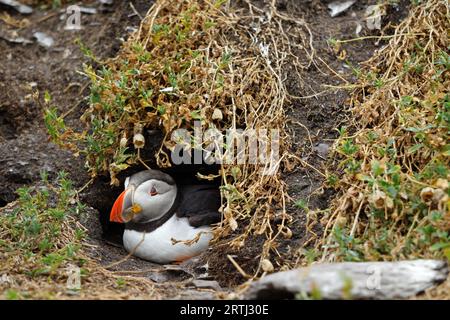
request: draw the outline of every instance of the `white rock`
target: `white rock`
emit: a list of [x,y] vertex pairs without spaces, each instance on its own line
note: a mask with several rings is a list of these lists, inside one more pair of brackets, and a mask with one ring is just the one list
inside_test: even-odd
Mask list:
[[383,13],[383,12],[379,5],[370,5],[372,6],[368,6],[365,13],[366,17],[366,24],[368,29],[371,30],[380,30],[381,28],[381,20]]
[[221,120],[223,119],[223,115],[220,109],[216,108],[217,109],[214,109],[212,117],[213,120]]
[[39,44],[40,45],[44,47],[49,48],[54,44],[54,42],[53,38],[42,32],[35,32],[33,35],[36,39]]
[[0,0],[0,3],[11,7],[13,8],[17,11],[22,14],[31,14],[33,11],[34,10],[30,7],[26,5],[24,5],[17,1],[13,0]]
[[334,17],[344,12],[350,8],[356,1],[357,0],[353,0],[351,1],[343,1],[345,2],[339,1],[335,1],[328,4],[328,8],[331,10],[330,13],[331,17]]

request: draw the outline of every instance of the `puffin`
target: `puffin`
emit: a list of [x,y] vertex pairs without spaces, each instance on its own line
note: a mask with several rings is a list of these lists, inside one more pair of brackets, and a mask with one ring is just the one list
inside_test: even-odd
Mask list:
[[158,170],[149,169],[134,174],[126,179],[124,185],[124,190],[115,201],[110,213],[110,222],[125,223],[125,229],[123,235],[123,245],[129,253],[142,259],[160,264],[179,263],[198,255],[208,248],[212,235],[212,225],[219,222],[221,218],[219,211],[221,204],[220,192],[216,185],[204,184],[177,184],[173,178],[168,174]]

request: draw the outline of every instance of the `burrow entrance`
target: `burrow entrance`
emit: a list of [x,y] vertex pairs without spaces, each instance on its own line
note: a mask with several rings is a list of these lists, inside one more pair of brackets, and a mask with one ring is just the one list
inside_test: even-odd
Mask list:
[[[98,211],[98,217],[102,232],[102,238],[107,242],[113,245],[122,246],[122,237],[124,229],[124,224],[110,222],[109,217],[112,206],[116,199],[124,189],[124,182],[126,178],[136,173],[148,169],[142,165],[137,165],[121,173],[118,177],[121,186],[116,187],[110,185],[109,177],[102,177],[93,183],[89,188],[84,196],[84,201]],[[194,185],[198,184],[215,186],[219,189],[221,182],[220,177],[210,180],[198,179],[197,172],[205,176],[211,175],[218,176],[220,165],[191,165],[187,164],[177,165],[164,169],[158,168],[154,162],[150,168],[164,172],[170,175],[176,182],[178,186],[189,185]]]

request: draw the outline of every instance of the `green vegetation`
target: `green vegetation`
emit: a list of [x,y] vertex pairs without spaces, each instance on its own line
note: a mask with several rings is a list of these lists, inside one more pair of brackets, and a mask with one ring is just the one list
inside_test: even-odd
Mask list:
[[[42,173],[42,182],[40,186],[33,188],[24,187],[17,190],[18,198],[16,206],[4,210],[0,216],[0,222],[2,229],[0,236],[0,249],[2,253],[2,261],[1,268],[2,273],[7,274],[14,270],[18,277],[31,281],[37,277],[56,280],[67,276],[67,270],[68,266],[82,268],[86,261],[81,249],[86,233],[83,227],[76,220],[85,207],[76,198],[76,193],[65,172],[60,172],[54,185],[48,182],[47,173]],[[11,299],[22,297],[26,297],[27,293],[19,293],[11,289],[6,292],[6,298]]]
[[141,296],[154,297],[155,293],[151,283],[141,278],[126,279],[115,275],[105,269],[91,258],[87,252],[90,245],[88,241],[86,229],[80,222],[82,215],[86,213],[86,207],[77,200],[77,193],[65,172],[60,172],[53,184],[49,180],[47,174],[43,172],[40,184],[32,188],[25,187],[17,190],[18,199],[9,205],[0,209],[0,223],[2,227],[0,234],[0,255],[2,263],[0,265],[0,298],[9,300],[24,299],[101,298]]
[[[222,109],[222,121],[227,122],[231,98],[225,88],[230,88],[231,75],[227,68],[233,56],[223,48],[216,47],[217,53],[212,57],[204,48],[207,39],[217,38],[220,30],[216,27],[217,11],[223,1],[217,1],[212,5],[204,4],[201,0],[165,8],[175,12],[167,16],[161,16],[152,24],[148,21],[144,21],[141,31],[126,43],[118,58],[105,64],[97,71],[90,66],[86,66],[85,73],[91,79],[90,108],[81,118],[89,125],[89,130],[78,135],[65,126],[63,121],[52,108],[47,109],[45,118],[48,130],[53,140],[73,150],[80,146],[80,151],[87,159],[88,170],[94,178],[100,172],[110,172],[112,184],[119,184],[115,174],[139,162],[139,150],[145,146],[144,128],[162,129],[166,135],[165,146],[171,149],[170,133],[180,127],[188,129],[192,126],[195,119],[214,127],[221,127],[220,121],[212,121],[211,117],[215,109]],[[169,156],[161,149],[157,156],[160,167],[169,167]],[[89,49],[82,45],[82,49],[88,57],[94,58]]]
[[358,88],[353,94],[354,107],[352,111],[356,121],[350,128],[340,130],[340,136],[335,148],[337,170],[341,177],[328,184],[339,191],[339,195],[323,218],[328,227],[323,238],[317,248],[323,252],[322,259],[335,261],[390,260],[417,258],[450,258],[450,213],[449,188],[450,146],[448,138],[450,131],[450,50],[448,37],[444,36],[450,27],[448,7],[445,1],[429,1],[412,9],[409,17],[397,27],[396,33],[409,35],[394,37],[385,48],[364,64],[368,67],[359,72]]

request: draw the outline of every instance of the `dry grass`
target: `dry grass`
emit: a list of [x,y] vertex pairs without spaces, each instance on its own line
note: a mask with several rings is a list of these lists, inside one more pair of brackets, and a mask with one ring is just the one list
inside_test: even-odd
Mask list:
[[[155,156],[159,167],[164,168],[171,166],[169,153],[178,141],[171,139],[172,133],[179,128],[193,130],[195,121],[201,123],[202,130],[215,129],[220,131],[244,129],[243,133],[236,132],[236,138],[245,137],[249,130],[279,130],[279,159],[270,163],[276,169],[272,175],[262,175],[268,164],[222,164],[219,174],[222,180],[223,222],[215,229],[218,245],[240,249],[249,237],[265,237],[255,250],[265,265],[270,265],[267,259],[271,256],[277,257],[277,238],[292,236],[286,224],[291,219],[285,209],[288,198],[285,184],[280,177],[282,170],[289,170],[296,161],[289,151],[290,142],[285,130],[286,122],[283,107],[289,99],[284,83],[283,68],[287,63],[293,64],[298,73],[311,64],[314,56],[310,32],[304,21],[279,14],[273,4],[265,11],[243,1],[238,12],[225,1],[186,0],[182,1],[162,0],[155,3],[144,18],[138,30],[125,43],[117,56],[103,64],[98,72],[87,66],[85,73],[91,78],[90,108],[83,116],[91,132],[76,133],[66,128],[60,118],[49,109],[46,119],[50,134],[63,145],[85,155],[92,178],[109,171],[112,184],[119,185],[116,174],[134,165],[147,166],[141,156],[141,150],[147,143],[142,132],[147,129],[160,130],[164,133],[163,143]],[[222,160],[235,151],[235,146],[226,146],[227,153],[217,156]],[[310,59],[301,62],[295,53],[305,52]],[[211,141],[204,141],[194,147],[205,150]],[[289,35],[285,33],[284,24],[290,24]],[[245,153],[249,156],[247,143]],[[270,158],[270,151],[264,155]]]
[[[230,261],[242,275],[248,277],[271,270],[278,257],[277,240],[293,235],[287,226],[292,217],[286,212],[287,192],[280,172],[290,169],[296,159],[290,152],[290,139],[285,130],[286,120],[283,107],[290,98],[284,85],[283,67],[292,60],[301,80],[301,71],[315,61],[309,28],[303,21],[292,19],[277,12],[273,3],[263,11],[246,1],[240,2],[241,11],[233,11],[225,1],[183,0],[159,0],[149,11],[138,30],[124,44],[117,57],[101,64],[98,71],[88,66],[85,72],[91,79],[90,107],[83,117],[88,130],[78,133],[66,127],[62,119],[50,108],[46,114],[46,124],[54,140],[86,157],[88,169],[93,178],[108,171],[113,184],[118,184],[117,174],[131,166],[146,166],[147,159],[141,158],[141,149],[147,144],[142,132],[147,129],[159,129],[166,135],[156,157],[159,167],[170,167],[169,154],[175,145],[170,136],[178,128],[193,129],[194,121],[199,121],[204,129],[280,129],[280,162],[274,175],[261,175],[261,167],[247,164],[222,165],[219,174],[222,181],[223,222],[216,230],[216,250],[222,253],[231,247],[236,251],[251,242],[259,263],[249,276],[231,255]],[[406,20],[399,25],[389,43],[365,63],[363,70],[354,70],[360,78],[352,95],[354,122],[347,130],[341,130],[341,137],[335,145],[337,169],[340,173],[340,179],[329,179],[328,184],[336,189],[339,195],[333,202],[329,211],[308,213],[309,231],[319,222],[325,227],[323,237],[311,236],[316,242],[315,254],[323,261],[395,260],[422,257],[443,258],[449,255],[449,147],[448,142],[449,98],[448,94],[450,61],[448,50],[449,12],[445,1],[432,0],[414,7]],[[427,294],[431,297],[449,297],[441,287]],[[305,61],[298,60],[301,50],[310,58]],[[305,256],[301,256],[298,263],[305,263]],[[205,149],[205,144],[196,147]]]
[[[396,29],[392,39],[358,70],[357,89],[351,94],[352,112],[355,120],[347,130],[341,129],[341,138],[335,143],[336,167],[341,173],[339,179],[334,179],[333,185],[339,193],[330,210],[320,217],[313,213],[309,220],[316,223],[318,218],[325,227],[324,237],[316,239],[316,249],[322,262],[372,260],[395,260],[421,258],[450,259],[450,247],[449,156],[450,84],[450,72],[449,39],[450,21],[448,1],[432,0],[413,7],[409,15]],[[448,292],[440,296],[448,298]]]

